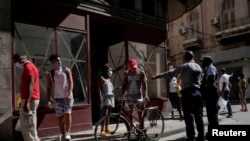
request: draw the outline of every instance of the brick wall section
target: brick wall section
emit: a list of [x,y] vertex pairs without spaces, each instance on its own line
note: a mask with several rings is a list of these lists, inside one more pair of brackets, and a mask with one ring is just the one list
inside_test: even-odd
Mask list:
[[0,136],[0,140],[11,140],[12,134],[12,90],[11,85],[12,87],[11,70],[11,35],[10,28],[11,30],[10,18],[11,20],[10,13],[10,6],[11,0],[1,0],[0,3],[0,130],[1,134]]

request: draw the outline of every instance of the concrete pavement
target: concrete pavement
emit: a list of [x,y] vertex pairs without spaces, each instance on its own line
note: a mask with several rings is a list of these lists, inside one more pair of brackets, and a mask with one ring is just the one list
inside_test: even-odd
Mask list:
[[[171,119],[170,120],[170,116],[166,118],[165,119],[165,129],[162,138],[168,140],[167,137],[169,136],[173,136],[173,135],[185,132],[185,125],[184,120],[181,120],[178,115],[177,113],[179,112],[175,111],[176,116],[175,117],[177,118]],[[93,135],[94,131],[94,125],[93,128],[90,130],[78,132],[71,133],[72,140],[70,141],[93,141],[95,140]],[[219,117],[219,121],[225,123],[231,123],[235,121],[233,118],[226,118],[226,114],[224,115],[220,114]],[[56,136],[48,136],[50,137],[45,137],[41,138],[41,141],[57,141],[58,139],[58,137]],[[207,121],[206,112],[204,109],[204,122],[207,127],[208,122]]]

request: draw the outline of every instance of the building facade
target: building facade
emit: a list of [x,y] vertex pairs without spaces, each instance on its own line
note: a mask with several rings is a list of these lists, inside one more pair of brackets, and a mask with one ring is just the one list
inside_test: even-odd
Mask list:
[[[45,136],[58,134],[59,130],[54,112],[54,109],[46,109],[46,74],[51,68],[50,64],[47,59],[50,54],[57,53],[61,55],[63,64],[72,69],[74,82],[74,90],[73,90],[75,102],[73,109],[73,115],[72,132],[79,131],[92,128],[93,124],[101,117],[98,96],[98,92],[96,88],[98,73],[103,65],[108,62],[117,67],[116,65],[124,64],[130,57],[135,57],[144,64],[148,64],[145,68],[149,69],[148,73],[165,70],[165,45],[161,45],[165,40],[166,30],[165,26],[166,4],[165,0],[144,1],[140,0],[136,1],[132,0],[125,1],[115,0],[42,0],[35,1],[29,0],[1,0],[0,5],[0,54],[1,59],[0,64],[0,118],[1,124],[0,128],[1,134],[0,139],[9,140],[21,140],[20,133],[13,130],[19,115],[19,86],[21,70],[14,66],[11,56],[16,52],[26,55],[39,68],[40,78],[41,99],[38,111],[38,130],[39,136]],[[109,47],[125,47],[125,51],[115,57],[121,58],[119,62],[112,62],[113,57],[109,57]],[[155,91],[149,95],[153,98],[159,98],[162,91]],[[133,47],[134,54],[129,53],[130,47]],[[147,60],[144,59],[143,53],[147,56]],[[144,47],[134,46],[140,44]],[[141,49],[145,52],[140,54]],[[122,75],[117,74],[117,76],[122,77]]]
[[[204,0],[201,4],[191,11],[185,14],[173,22],[167,24],[168,32],[168,45],[170,52],[170,57],[168,60],[170,65],[177,66],[182,63],[182,57],[185,50],[190,50],[194,51],[195,55],[195,59],[198,63],[201,56],[209,55],[213,57],[214,63],[218,70],[221,68],[226,68],[227,73],[234,74],[230,81],[232,84],[231,98],[238,98],[237,78],[237,74],[244,73],[246,79],[249,85],[250,77],[250,54],[249,56],[250,46],[249,42],[250,36],[249,28],[250,26],[250,0],[220,0],[214,1]],[[248,93],[248,98],[250,97]]]

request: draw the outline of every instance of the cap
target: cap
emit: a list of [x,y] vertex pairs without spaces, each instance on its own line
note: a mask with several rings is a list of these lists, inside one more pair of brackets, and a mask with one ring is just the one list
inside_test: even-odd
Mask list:
[[200,61],[202,61],[213,62],[213,60],[211,56],[205,56],[201,58]]
[[186,51],[184,56],[185,58],[191,60],[189,59],[193,59],[194,55],[192,51]]
[[128,62],[129,66],[132,68],[138,68],[138,63],[136,59],[130,59]]

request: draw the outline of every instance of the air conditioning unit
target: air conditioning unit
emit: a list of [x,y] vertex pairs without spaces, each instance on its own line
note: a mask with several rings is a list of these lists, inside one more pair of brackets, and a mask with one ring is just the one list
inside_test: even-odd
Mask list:
[[179,29],[179,33],[182,34],[183,34],[187,33],[187,29],[183,27]]
[[215,25],[219,23],[219,19],[216,17],[212,18],[209,20],[210,25]]

